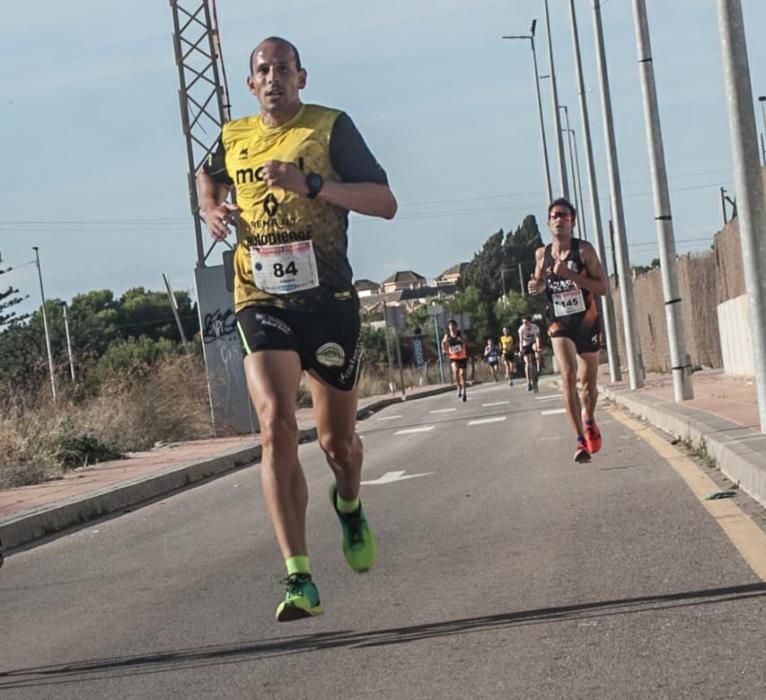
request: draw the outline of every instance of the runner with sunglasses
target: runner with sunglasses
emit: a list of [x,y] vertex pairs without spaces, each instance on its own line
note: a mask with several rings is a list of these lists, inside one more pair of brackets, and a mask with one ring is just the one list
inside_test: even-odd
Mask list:
[[572,236],[576,221],[576,209],[568,200],[561,198],[551,203],[548,209],[548,227],[552,237],[552,242],[536,251],[536,268],[528,283],[528,290],[531,295],[546,293],[548,300],[546,315],[554,354],[561,372],[564,404],[571,424],[577,436],[577,443],[574,458],[575,462],[589,462],[592,455],[600,450],[602,441],[594,416],[597,398],[597,375],[599,360],[601,323],[595,296],[604,294],[608,288],[605,274],[593,247],[588,242]]

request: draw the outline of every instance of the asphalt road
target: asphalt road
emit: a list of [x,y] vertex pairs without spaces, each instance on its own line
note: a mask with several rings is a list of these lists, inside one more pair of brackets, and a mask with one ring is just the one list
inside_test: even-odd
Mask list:
[[0,694],[4,698],[392,698],[766,698],[766,585],[756,576],[715,521],[672,468],[642,438],[602,410],[603,449],[589,466],[572,463],[574,442],[552,389],[529,395],[524,387],[499,384],[475,388],[465,404],[448,394],[390,407],[359,424],[366,452],[363,500],[379,543],[379,562],[372,572],[359,576],[346,568],[340,548],[340,530],[326,496],[331,477],[316,443],[300,446],[310,488],[309,521],[312,566],[326,612],[321,618],[284,624],[273,621],[283,569],[258,486],[257,465],[9,557],[0,575]]

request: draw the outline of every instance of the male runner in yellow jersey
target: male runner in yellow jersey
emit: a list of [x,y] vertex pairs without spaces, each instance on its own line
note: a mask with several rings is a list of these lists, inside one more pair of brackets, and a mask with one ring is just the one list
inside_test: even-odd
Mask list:
[[[240,236],[234,258],[234,297],[239,330],[246,353],[244,361],[248,389],[259,421],[262,447],[261,484],[287,571],[286,592],[275,613],[280,622],[321,614],[319,593],[311,577],[306,538],[307,483],[299,461],[296,398],[302,371],[306,372],[315,415],[318,441],[335,476],[330,496],[343,530],[343,552],[350,567],[359,573],[371,568],[377,549],[359,500],[362,447],[355,430],[360,350],[359,303],[352,284],[352,273],[347,255],[348,211],[391,219],[398,208],[385,175],[347,114],[336,110],[301,102],[299,94],[308,79],[296,48],[283,38],[271,37],[259,43],[251,55],[247,86],[259,103],[261,113],[224,124],[218,146],[198,176],[200,210],[210,234],[219,241],[227,235],[233,211],[240,210]],[[236,188],[238,207],[223,202],[231,186]]]
[[[536,250],[536,268],[527,286],[531,295],[546,293],[548,298],[547,319],[553,350],[561,372],[564,402],[570,422],[577,435],[577,443],[574,459],[578,462],[590,461],[591,455],[601,448],[601,436],[594,418],[597,396],[597,378],[600,344],[600,317],[594,297],[606,293],[607,283],[602,266],[592,246],[584,240],[573,237],[576,215],[575,207],[566,199],[560,198],[551,203],[548,210],[548,227],[554,241]],[[579,380],[580,398],[577,392],[577,380]]]
[[506,377],[511,387],[513,384],[513,376],[515,372],[514,363],[514,356],[513,347],[514,339],[509,328],[507,327],[503,327],[502,334],[499,339],[500,348],[503,358],[506,373]]

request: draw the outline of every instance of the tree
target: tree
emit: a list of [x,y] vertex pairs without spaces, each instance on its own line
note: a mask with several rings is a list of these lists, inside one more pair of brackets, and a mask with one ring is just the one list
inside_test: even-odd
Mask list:
[[[20,291],[12,286],[8,286],[4,291],[0,291],[0,328],[12,323],[18,323],[26,319],[28,315],[19,315],[11,309],[16,306],[28,298],[28,295],[22,296],[17,296]],[[13,267],[0,268],[0,276],[13,270]]]
[[[535,217],[531,215],[527,215],[513,233],[505,234],[502,229],[489,237],[482,248],[468,265],[461,281],[461,288],[472,286],[478,289],[482,301],[494,303],[497,299],[526,280],[533,270],[535,263],[535,252],[543,243]],[[519,264],[523,272],[519,281]]]

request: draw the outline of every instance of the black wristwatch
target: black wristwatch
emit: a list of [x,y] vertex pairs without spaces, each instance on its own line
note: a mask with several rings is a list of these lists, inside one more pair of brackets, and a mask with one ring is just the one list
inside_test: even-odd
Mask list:
[[324,182],[322,176],[317,173],[311,172],[307,174],[305,179],[308,190],[307,197],[310,199],[315,199],[323,187]]

